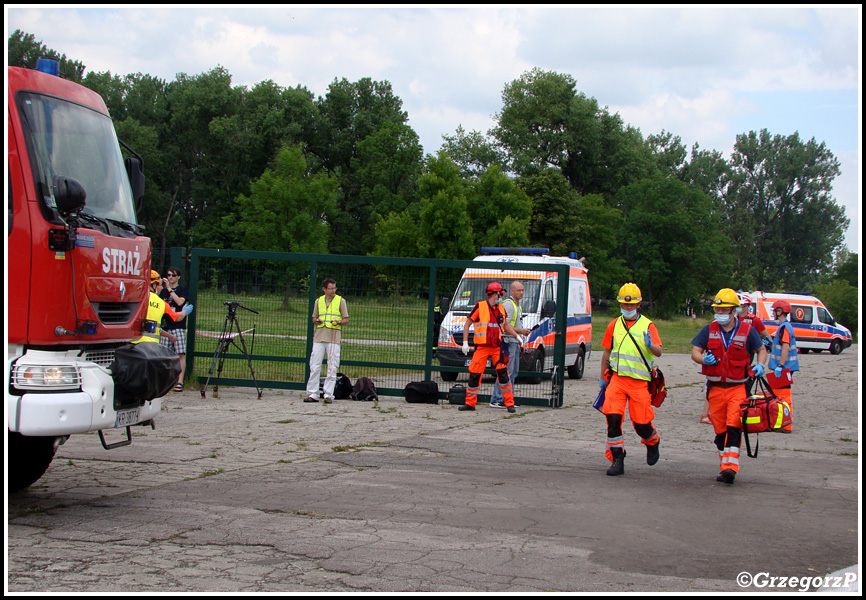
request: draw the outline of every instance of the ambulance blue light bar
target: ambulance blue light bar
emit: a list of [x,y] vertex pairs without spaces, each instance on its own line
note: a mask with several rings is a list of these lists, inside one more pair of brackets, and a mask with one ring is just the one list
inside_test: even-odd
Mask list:
[[498,247],[481,247],[481,255],[497,255],[501,254],[506,255],[549,255],[549,248],[520,248]]

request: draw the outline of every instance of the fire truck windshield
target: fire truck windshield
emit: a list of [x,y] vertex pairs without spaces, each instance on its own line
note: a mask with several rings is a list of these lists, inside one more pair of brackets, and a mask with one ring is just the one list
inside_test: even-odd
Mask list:
[[35,179],[43,184],[44,202],[51,208],[55,208],[50,189],[55,176],[71,177],[81,183],[86,192],[86,205],[82,212],[99,218],[135,224],[136,220],[132,194],[111,120],[107,116],[87,107],[58,98],[30,92],[19,92],[17,96]]

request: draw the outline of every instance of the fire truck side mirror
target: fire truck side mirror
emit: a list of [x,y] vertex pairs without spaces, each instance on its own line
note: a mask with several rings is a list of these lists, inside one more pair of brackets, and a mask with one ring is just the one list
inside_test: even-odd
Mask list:
[[64,216],[78,211],[85,207],[86,199],[86,192],[83,186],[76,180],[69,177],[55,176],[53,182],[53,190],[55,202],[58,210]]
[[142,168],[141,161],[136,158],[127,158],[124,162],[125,166],[130,182],[135,202],[139,203],[144,196],[145,178]]

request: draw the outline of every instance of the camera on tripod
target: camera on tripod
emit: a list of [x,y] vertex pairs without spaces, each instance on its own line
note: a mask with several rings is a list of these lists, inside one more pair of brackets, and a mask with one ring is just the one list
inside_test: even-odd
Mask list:
[[259,312],[244,306],[241,302],[237,301],[232,302],[224,301],[223,304],[228,307],[229,314],[234,315],[238,307],[242,308],[246,310],[255,314],[259,314]]
[[[240,308],[258,315],[258,311],[248,308],[238,301],[224,301],[223,303],[228,309],[223,328],[219,336],[206,381],[201,391],[201,399],[205,398],[208,385],[215,369],[217,369],[217,381],[221,376],[225,359],[230,346],[234,346],[242,352],[247,363],[260,400],[262,395],[262,391],[258,384],[252,364],[251,353],[252,345],[249,352],[237,316],[237,309]],[[216,398],[218,396],[218,385],[214,385],[213,391]],[[255,326],[250,330],[253,334],[253,342],[255,335]]]

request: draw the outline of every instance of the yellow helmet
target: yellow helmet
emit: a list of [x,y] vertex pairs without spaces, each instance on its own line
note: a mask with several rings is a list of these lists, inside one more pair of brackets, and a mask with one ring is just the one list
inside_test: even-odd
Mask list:
[[160,277],[159,273],[155,270],[151,270],[150,275],[150,283],[155,283],[155,282],[159,281]]
[[641,292],[638,286],[633,283],[625,283],[620,289],[616,300],[621,303],[632,304],[639,304],[642,300]]
[[712,304],[715,307],[740,307],[740,300],[736,292],[732,289],[728,288],[724,288],[718,292]]

